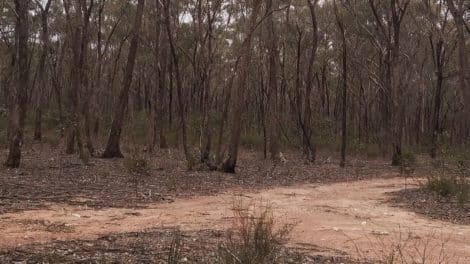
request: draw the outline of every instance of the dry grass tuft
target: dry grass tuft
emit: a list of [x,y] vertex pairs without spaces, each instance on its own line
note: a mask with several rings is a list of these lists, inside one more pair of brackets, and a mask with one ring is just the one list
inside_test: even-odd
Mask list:
[[268,205],[261,207],[248,207],[241,204],[234,207],[233,211],[235,215],[233,221],[233,228],[228,231],[224,242],[219,245],[219,262],[225,264],[257,264],[278,263],[278,259],[284,244],[288,241],[289,235],[293,227],[292,223],[280,225],[275,220],[272,207]]

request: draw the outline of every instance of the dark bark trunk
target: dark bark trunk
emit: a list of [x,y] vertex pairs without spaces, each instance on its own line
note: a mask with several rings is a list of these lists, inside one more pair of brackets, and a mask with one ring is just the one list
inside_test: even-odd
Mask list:
[[470,127],[470,123],[468,117],[470,113],[470,69],[468,59],[468,51],[466,47],[467,41],[465,37],[465,28],[466,24],[465,19],[465,11],[464,0],[446,0],[448,8],[452,14],[457,31],[458,64],[459,76],[459,82],[460,88],[464,98],[465,109],[465,113],[467,117],[463,124],[467,129]]
[[314,76],[314,63],[315,63],[318,44],[318,28],[316,14],[316,8],[318,1],[316,0],[308,0],[308,2],[310,13],[313,30],[312,39],[312,45],[307,74],[306,79],[306,90],[304,106],[303,136],[304,144],[304,153],[306,154],[307,160],[311,162],[315,162],[316,158],[316,148],[312,138],[313,129],[312,128],[312,120],[311,97],[311,93],[313,88]]
[[51,3],[52,0],[47,0],[45,7],[40,6],[41,12],[41,24],[42,30],[41,34],[42,48],[38,69],[39,81],[39,86],[37,92],[37,99],[35,107],[34,135],[34,140],[40,141],[42,138],[42,117],[43,109],[44,93],[46,93],[46,87],[48,78],[47,76],[46,61],[48,57],[49,49],[48,19],[48,15]]
[[182,77],[180,72],[178,56],[176,52],[176,49],[173,37],[171,21],[170,18],[171,18],[170,1],[168,0],[165,3],[165,19],[166,29],[170,47],[171,54],[173,59],[173,63],[175,72],[178,106],[178,111],[180,118],[182,130],[182,139],[183,149],[187,162],[188,169],[191,170],[193,166],[193,160],[189,151],[187,139],[187,132],[186,115],[185,104],[183,100],[183,88]]
[[432,143],[430,155],[432,158],[436,158],[438,150],[438,144],[440,132],[440,116],[442,104],[443,85],[444,77],[443,73],[444,67],[444,61],[445,55],[444,42],[440,38],[434,47],[432,36],[430,38],[433,55],[434,64],[435,66],[436,88],[434,100],[434,108],[432,122]]
[[124,117],[128,104],[130,87],[132,83],[136,57],[138,49],[140,29],[141,27],[144,8],[145,0],[139,0],[138,2],[136,14],[132,33],[132,37],[123,79],[123,84],[116,107],[106,148],[102,156],[104,158],[123,158],[120,147],[120,142]]
[[29,35],[28,0],[15,0],[16,24],[15,30],[16,38],[16,46],[17,66],[16,91],[15,105],[12,112],[10,114],[10,124],[9,151],[5,165],[11,168],[16,168],[20,166],[21,158],[21,151],[24,135],[24,125],[26,114],[29,79],[29,63],[28,40]]
[[341,156],[340,167],[344,168],[346,164],[346,156],[347,134],[347,75],[347,45],[344,26],[342,19],[338,13],[338,10],[336,5],[336,1],[334,1],[334,5],[336,21],[341,35],[342,59],[342,103],[341,126]]
[[161,74],[165,72],[162,59],[161,31],[162,17],[161,15],[162,7],[159,0],[155,0],[155,11],[156,15],[155,20],[155,49],[154,51],[155,55],[154,59],[155,77],[155,81],[153,94],[154,110],[153,108],[154,116],[153,121],[152,140],[149,148],[152,152],[154,148],[159,140],[159,135],[161,135],[162,127],[164,126],[163,117],[162,119],[164,100],[163,95],[161,91],[163,86],[165,75]]
[[237,70],[238,74],[236,78],[236,85],[237,89],[235,93],[233,93],[234,97],[234,104],[232,105],[231,124],[231,130],[228,149],[228,156],[222,166],[222,171],[229,173],[235,173],[235,168],[237,163],[239,144],[241,132],[241,117],[244,106],[246,86],[247,79],[251,62],[252,44],[252,38],[256,27],[256,23],[260,10],[261,4],[261,0],[255,0],[253,3],[252,10],[246,30],[246,38],[245,38],[240,51],[240,66]]
[[267,107],[267,135],[271,160],[276,161],[280,161],[279,123],[278,102],[279,72],[279,50],[278,45],[279,39],[277,33],[276,26],[273,18],[274,14],[274,10],[278,9],[279,5],[277,0],[266,0],[266,6],[267,10],[270,14],[267,20],[268,33],[267,44],[268,48],[269,72],[268,76]]

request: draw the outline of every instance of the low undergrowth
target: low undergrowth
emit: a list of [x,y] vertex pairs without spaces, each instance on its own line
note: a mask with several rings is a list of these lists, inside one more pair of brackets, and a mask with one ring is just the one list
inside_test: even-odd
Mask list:
[[271,206],[265,206],[261,208],[250,209],[245,206],[236,206],[233,210],[235,215],[233,221],[233,227],[227,233],[225,240],[219,246],[219,262],[223,264],[257,264],[280,263],[280,257],[283,246],[288,240],[289,235],[292,229],[293,225],[289,224],[282,225],[275,220]]
[[453,162],[447,163],[440,162],[440,164],[436,164],[436,172],[427,179],[426,188],[431,191],[441,196],[450,198],[455,199],[461,204],[465,204],[470,202],[470,168],[466,161],[458,159]]

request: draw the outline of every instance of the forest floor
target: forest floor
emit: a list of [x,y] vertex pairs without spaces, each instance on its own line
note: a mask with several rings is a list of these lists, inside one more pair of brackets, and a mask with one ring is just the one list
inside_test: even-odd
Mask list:
[[37,146],[28,150],[21,170],[0,170],[0,263],[103,263],[164,263],[168,244],[176,227],[183,232],[183,261],[190,263],[214,263],[217,259],[217,247],[225,237],[224,232],[232,226],[234,221],[234,208],[242,204],[250,208],[258,208],[269,205],[279,223],[294,224],[293,229],[283,255],[286,263],[353,263],[355,259],[381,259],[396,248],[415,258],[426,252],[427,263],[436,263],[443,258],[449,263],[470,263],[470,226],[466,222],[454,223],[430,218],[420,213],[414,213],[396,199],[403,190],[415,190],[427,172],[424,166],[416,171],[412,178],[399,177],[399,173],[382,160],[366,161],[351,159],[346,169],[342,170],[327,156],[322,157],[317,165],[304,164],[301,158],[290,153],[286,154],[287,161],[277,166],[263,160],[257,152],[243,151],[239,161],[241,166],[236,175],[204,171],[186,171],[180,153],[168,151],[149,155],[149,171],[145,176],[129,174],[121,160],[92,159],[90,166],[84,166],[75,157],[62,155],[57,150]]

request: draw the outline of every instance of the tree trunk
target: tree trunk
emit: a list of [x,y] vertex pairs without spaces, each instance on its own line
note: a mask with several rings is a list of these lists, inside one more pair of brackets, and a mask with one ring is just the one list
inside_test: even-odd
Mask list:
[[228,156],[222,166],[222,171],[229,173],[235,173],[235,169],[237,161],[239,144],[241,132],[241,117],[245,103],[246,84],[251,61],[252,45],[252,39],[256,26],[257,19],[260,11],[261,4],[261,0],[254,0],[252,6],[252,10],[246,30],[246,35],[240,51],[240,63],[239,68],[236,69],[238,73],[235,84],[237,90],[233,93],[234,97],[234,102],[232,106],[231,121],[231,129],[228,150]]
[[347,72],[347,45],[345,33],[344,24],[338,13],[338,10],[336,5],[336,1],[334,1],[334,7],[336,20],[341,36],[342,56],[341,54],[342,60],[342,108],[341,129],[342,137],[341,144],[341,156],[340,167],[344,168],[346,163],[346,156],[347,134]]
[[139,35],[142,22],[145,0],[138,0],[137,9],[132,33],[132,37],[128,55],[127,62],[124,73],[123,85],[120,93],[118,102],[116,106],[109,136],[106,148],[102,156],[104,158],[122,158],[123,156],[120,149],[120,142],[123,123],[126,110],[128,106],[130,87],[132,83],[134,67],[139,43]]
[[211,167],[214,167],[210,163],[210,154],[212,146],[212,137],[213,131],[210,125],[211,113],[211,98],[212,94],[213,60],[214,53],[213,48],[213,34],[214,24],[216,17],[217,11],[219,11],[222,3],[222,0],[217,0],[212,7],[207,10],[207,33],[206,31],[207,44],[205,60],[206,64],[203,71],[203,101],[202,105],[203,113],[203,121],[201,134],[202,140],[201,148],[200,153],[201,153],[200,160],[203,163],[205,163]]
[[[72,54],[71,87],[69,96],[71,101],[71,113],[67,130],[66,153],[71,154],[75,152],[75,144],[78,148],[79,156],[84,163],[88,163],[90,153],[89,148],[85,149],[89,142],[84,142],[83,135],[87,135],[86,127],[85,112],[83,107],[87,107],[88,93],[87,54],[89,39],[88,33],[90,20],[93,7],[94,1],[90,0],[89,5],[84,1],[64,1],[64,7],[66,15],[68,29],[71,34],[72,48]],[[70,15],[71,7],[71,3],[73,6],[73,13]],[[80,103],[85,101],[84,106]]]
[[10,122],[9,153],[5,165],[11,168],[16,168],[20,166],[21,158],[21,148],[23,141],[24,124],[26,115],[28,87],[29,83],[29,63],[28,40],[29,35],[28,8],[29,0],[15,0],[16,24],[15,30],[16,38],[16,47],[18,72],[16,80],[16,92],[15,105],[12,112],[10,114]]
[[443,74],[445,53],[444,44],[443,40],[440,38],[434,47],[432,36],[430,38],[433,57],[435,67],[436,87],[435,95],[434,100],[434,109],[432,121],[433,125],[432,138],[432,143],[430,155],[432,158],[436,158],[438,149],[438,143],[440,132],[440,115],[442,104],[442,100],[443,86],[444,76]]
[[278,97],[279,77],[279,52],[278,43],[279,41],[275,23],[273,18],[274,14],[274,10],[278,9],[279,5],[278,0],[266,0],[266,9],[270,14],[267,19],[268,29],[268,36],[267,41],[269,66],[267,100],[267,135],[271,160],[276,161],[280,161],[279,124]]
[[163,69],[162,65],[161,56],[161,26],[162,22],[161,15],[162,7],[159,0],[155,0],[155,11],[156,15],[155,20],[155,48],[154,52],[155,54],[154,61],[155,77],[155,81],[153,95],[153,99],[154,103],[153,108],[154,117],[153,120],[154,122],[152,128],[152,139],[150,143],[149,150],[153,151],[157,143],[161,128],[164,125],[162,121],[161,113],[160,109],[162,109],[163,102],[164,102],[160,91],[162,84],[162,78],[166,78],[162,74]]
[[459,82],[460,88],[464,97],[465,113],[466,111],[467,119],[463,122],[465,122],[464,126],[469,127],[468,115],[470,114],[470,70],[468,62],[468,52],[466,46],[467,42],[465,38],[465,27],[466,23],[464,19],[465,10],[464,4],[464,0],[446,0],[449,9],[452,14],[457,31],[458,62],[459,78]]
[[171,18],[170,1],[168,0],[165,3],[165,21],[168,38],[170,46],[170,49],[173,60],[174,68],[175,72],[177,93],[178,107],[178,111],[180,118],[182,130],[182,139],[183,149],[187,162],[188,169],[191,170],[193,166],[193,161],[190,153],[189,152],[187,140],[187,131],[186,116],[185,105],[183,101],[183,86],[181,72],[180,74],[179,62],[173,37],[171,21],[170,18]]
[[46,61],[48,57],[49,47],[48,21],[48,14],[52,0],[47,0],[45,7],[40,6],[41,12],[41,23],[42,31],[41,33],[42,49],[38,68],[39,84],[37,95],[37,99],[35,107],[34,135],[34,140],[40,141],[42,138],[42,119],[44,95],[46,91],[46,83],[48,79],[47,76]]
[[404,119],[404,115],[402,97],[402,88],[401,81],[403,77],[399,74],[400,58],[400,36],[401,24],[409,3],[409,0],[405,2],[404,6],[402,7],[399,0],[391,0],[392,18],[392,31],[393,29],[392,38],[389,44],[391,56],[390,66],[391,74],[391,112],[390,110],[391,118],[391,125],[393,153],[392,156],[392,165],[396,166],[401,165],[402,143]]
[[306,90],[304,106],[303,136],[304,144],[304,153],[306,154],[307,160],[311,162],[315,162],[316,158],[316,149],[314,143],[312,139],[312,119],[311,98],[311,94],[313,86],[314,72],[314,63],[316,59],[316,56],[318,44],[318,27],[316,15],[317,0],[307,0],[310,12],[313,30],[312,38],[311,51],[306,79]]

